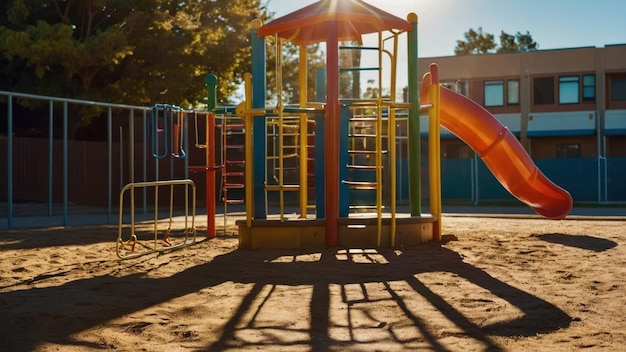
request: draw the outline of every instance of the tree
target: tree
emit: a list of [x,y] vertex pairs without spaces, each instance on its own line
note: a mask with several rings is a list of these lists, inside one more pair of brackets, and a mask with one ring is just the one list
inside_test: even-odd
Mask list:
[[256,19],[266,20],[268,16],[258,0],[173,1],[169,0],[12,0],[3,3],[0,18],[0,59],[3,67],[1,88],[32,93],[133,104],[150,104],[158,101],[190,106],[204,97],[203,77],[208,73],[214,73],[219,77],[218,97],[224,100],[235,91],[244,72],[249,71],[250,61],[249,33],[251,20]]
[[457,45],[454,50],[455,55],[482,54],[494,52],[501,53],[506,53],[537,50],[538,45],[533,39],[531,35],[528,31],[524,34],[517,32],[514,36],[502,31],[499,37],[500,42],[498,47],[495,42],[494,35],[483,32],[481,26],[477,31],[471,29],[464,34],[465,41],[457,40]]
[[494,37],[492,34],[484,33],[483,34],[482,27],[479,27],[478,31],[471,29],[464,34],[466,41],[457,40],[457,45],[454,50],[455,55],[478,54],[484,54],[489,52],[497,46],[494,41]]
[[533,51],[538,49],[538,45],[532,38],[532,37],[528,31],[524,34],[523,34],[518,31],[515,35],[511,35],[501,30],[500,39],[500,46],[497,50],[498,53],[507,53],[525,51]]
[[[138,105],[161,103],[175,104],[186,108],[195,107],[205,98],[204,77],[211,72],[218,76],[218,99],[225,102],[239,86],[244,73],[250,71],[250,27],[253,19],[268,19],[265,7],[260,5],[260,0],[221,0],[205,1],[183,0],[8,0],[0,3],[0,89],[36,94]],[[69,113],[80,118],[71,119],[71,131],[90,124],[93,119],[103,114],[100,108],[87,106],[76,107]],[[32,110],[38,108],[35,101],[19,101]]]

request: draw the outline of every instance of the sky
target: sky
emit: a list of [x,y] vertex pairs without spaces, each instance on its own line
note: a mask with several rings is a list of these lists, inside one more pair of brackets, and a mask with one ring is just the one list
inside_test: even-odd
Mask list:
[[[481,26],[484,33],[494,34],[497,43],[501,31],[511,34],[529,32],[534,40],[539,46],[539,50],[595,46],[600,47],[612,44],[626,44],[626,1],[616,0],[363,0],[385,11],[405,19],[408,13],[413,12],[418,15],[418,54],[420,58],[427,57],[452,56],[457,40],[464,40],[464,34],[471,28],[476,30]],[[267,3],[270,11],[275,13],[275,18],[285,15],[317,1],[315,0],[262,0]]]

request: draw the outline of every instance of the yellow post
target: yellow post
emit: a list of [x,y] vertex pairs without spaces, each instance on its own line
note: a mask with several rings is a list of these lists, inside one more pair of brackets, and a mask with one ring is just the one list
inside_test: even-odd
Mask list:
[[389,109],[388,124],[388,141],[390,173],[390,198],[391,204],[390,243],[391,247],[395,246],[396,228],[396,214],[397,210],[396,195],[397,186],[396,182],[397,170],[396,160],[397,155],[396,144],[396,109],[394,105],[396,98],[397,56],[398,50],[398,35],[397,32],[394,36],[393,45],[393,56],[391,59],[391,89],[390,94],[392,103]]
[[282,93],[283,84],[282,81],[282,49],[283,39],[276,35],[276,74],[278,122],[278,156],[279,166],[278,181],[279,197],[280,219],[282,222],[284,219],[284,128],[284,109]]
[[430,189],[430,212],[437,218],[433,224],[433,240],[441,240],[441,219],[442,211],[441,202],[440,151],[440,84],[438,74],[438,66],[431,63],[430,68],[432,83],[430,87],[430,95],[432,102],[432,106],[429,110],[429,167]]
[[381,247],[382,225],[382,211],[383,207],[382,202],[383,202],[382,195],[382,149],[382,111],[383,107],[382,100],[382,63],[383,45],[382,32],[378,32],[379,47],[378,54],[379,65],[378,76],[378,84],[379,92],[378,90],[377,110],[376,133],[376,179],[376,200],[377,222],[377,247]]

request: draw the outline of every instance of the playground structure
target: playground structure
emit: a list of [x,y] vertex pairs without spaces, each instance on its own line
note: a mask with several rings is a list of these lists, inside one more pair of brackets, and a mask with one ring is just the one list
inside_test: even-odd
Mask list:
[[[174,179],[171,164],[169,180],[159,180],[159,160],[186,159],[189,141],[188,134],[189,119],[193,120],[195,139],[194,148],[204,150],[205,162],[202,166],[187,166],[188,172],[205,174],[206,192],[205,197],[207,215],[206,219],[207,238],[214,238],[216,234],[216,173],[221,172],[221,199],[224,204],[224,228],[227,224],[228,204],[243,204],[243,193],[236,198],[229,197],[229,189],[244,187],[243,179],[244,173],[240,170],[232,171],[233,167],[240,168],[246,160],[233,160],[229,152],[232,148],[242,149],[244,145],[233,145],[226,140],[233,130],[242,126],[238,120],[236,126],[229,121],[241,119],[234,117],[235,107],[215,109],[215,95],[217,84],[217,76],[207,75],[205,82],[208,89],[208,111],[185,110],[175,105],[157,104],[153,106],[149,123],[145,126],[147,139],[144,143],[150,146],[148,154],[154,159],[156,181],[132,182],[122,187],[119,197],[118,235],[116,243],[116,253],[120,259],[129,259],[151,253],[173,250],[196,243],[196,184],[190,179]],[[143,192],[143,204],[145,210],[147,190],[154,195],[153,203],[154,209],[153,216],[148,225],[143,222],[138,223],[135,215],[137,206],[136,195],[137,190]],[[178,215],[173,212],[182,205],[184,209],[182,221],[173,219]],[[216,163],[216,146],[220,146],[221,162]],[[209,137],[217,134],[223,137],[220,144]],[[216,125],[216,112],[220,114],[220,124]],[[159,211],[165,202],[166,211]],[[201,129],[206,137],[201,140]],[[232,181],[232,177],[239,178],[237,182]]]
[[[252,75],[246,78],[246,98],[237,111],[250,127],[245,129],[248,137],[246,164],[250,169],[247,173],[246,221],[238,221],[240,248],[335,246],[381,246],[414,245],[430,240],[438,231],[440,217],[421,213],[418,194],[415,215],[398,214],[396,200],[396,167],[397,152],[395,140],[396,121],[419,118],[419,105],[396,101],[395,77],[397,69],[398,41],[402,33],[412,33],[411,39],[416,45],[416,15],[411,16],[413,23],[398,18],[359,1],[343,2],[321,1],[264,25],[255,21],[252,37],[253,65]],[[346,99],[339,96],[339,72],[357,72],[366,70],[376,72],[379,93],[387,83],[392,87],[389,98],[377,97],[366,99],[359,97]],[[281,48],[285,40],[293,40],[300,49],[299,72],[300,85],[299,104],[285,107],[282,98]],[[326,41],[327,57],[326,75],[318,75],[318,103],[307,102],[306,45]],[[272,35],[277,59],[277,106],[271,110],[265,107],[264,91],[256,87],[265,87],[265,59],[266,39]],[[264,178],[267,154],[264,143],[266,137],[255,131],[265,131],[270,123],[278,130],[278,176],[275,185]],[[339,50],[370,50],[375,52],[377,64],[372,67],[339,67]],[[297,138],[298,182],[285,184],[285,163],[290,153],[282,153],[288,138]],[[370,33],[378,33],[378,48],[340,46],[340,40],[361,42],[361,35]],[[298,193],[299,212],[286,217],[284,206],[286,192]],[[309,175],[315,175],[314,215],[307,215]],[[268,213],[266,198],[271,192],[278,193],[279,214]],[[357,203],[359,197],[369,200],[370,204]],[[388,193],[388,204],[383,204],[384,192]],[[313,160],[314,170],[309,170],[308,160]],[[420,192],[418,183],[410,187]],[[311,146],[309,135],[314,135]],[[415,83],[413,93],[418,94]]]
[[[440,127],[445,127],[465,142],[478,153],[501,184],[512,194],[539,214],[551,219],[562,219],[570,212],[573,203],[569,193],[548,180],[534,164],[515,137],[486,110],[465,97],[440,86],[437,65],[431,65],[429,74],[424,77],[420,92],[417,65],[417,15],[410,13],[405,21],[359,0],[334,1],[323,0],[263,25],[259,20],[252,23],[252,72],[245,75],[245,99],[236,107],[216,107],[217,78],[212,74],[206,77],[208,104],[204,126],[205,140],[201,141],[198,115],[194,114],[196,147],[205,150],[205,166],[189,166],[189,172],[205,172],[207,208],[207,237],[215,237],[216,172],[221,171],[220,190],[226,218],[229,204],[245,205],[245,220],[237,220],[240,249],[273,248],[411,246],[441,238]],[[162,105],[171,112],[169,117],[153,118],[153,157],[185,157],[183,138],[189,125],[178,110]],[[286,41],[292,41],[299,47],[299,103],[286,105],[282,94],[282,47]],[[339,91],[340,72],[358,75],[366,71],[374,73],[378,94],[367,99],[360,96],[342,97]],[[320,42],[326,44],[326,69],[316,75],[316,102],[307,101],[307,45]],[[428,119],[429,214],[422,214],[420,121],[423,117]],[[400,40],[406,36],[408,84],[405,101],[398,101],[396,90]],[[276,101],[274,106],[266,106],[267,43],[272,44],[276,54]],[[400,168],[399,155],[406,155],[408,163],[409,213],[398,212],[397,196]],[[339,67],[341,50],[374,52],[376,64],[370,67]],[[348,42],[361,43],[364,35],[377,36],[378,46],[343,45]],[[398,128],[405,130],[406,143],[398,143]],[[133,238],[123,241],[120,229],[118,247],[125,248]],[[221,160],[216,162],[216,144],[220,144]],[[297,212],[286,210],[297,200]],[[163,136],[163,146],[158,143],[160,132]],[[381,94],[388,84],[389,95]],[[155,214],[154,244],[157,235]],[[162,184],[141,185],[156,188]],[[122,206],[123,191],[120,197],[120,215]]]
[[[119,202],[118,235],[116,243],[116,254],[121,259],[129,259],[151,253],[177,249],[196,242],[196,229],[195,225],[196,205],[196,185],[191,179],[181,179],[159,180],[158,162],[156,162],[156,180],[148,182],[132,182],[125,185],[120,191]],[[150,154],[154,159],[177,158],[185,158],[187,154],[185,150],[185,113],[180,107],[172,105],[158,104],[153,106],[149,127],[149,134]],[[147,228],[137,224],[135,215],[136,207],[136,190],[151,190],[154,196],[154,211],[151,226]],[[184,216],[182,228],[174,225],[175,189],[182,189]],[[169,190],[167,197],[167,216],[160,215],[160,191],[164,188]],[[125,226],[124,216],[125,200],[129,201],[129,224]],[[207,221],[208,230],[215,221],[212,215],[212,222]],[[124,228],[128,228],[129,232],[125,241]],[[159,232],[163,234],[159,240]]]
[[[551,219],[562,219],[571,211],[572,199],[568,193],[547,179],[534,164],[514,136],[488,112],[466,98],[440,87],[436,65],[431,67],[431,73],[425,77],[420,93],[417,72],[417,15],[410,13],[405,21],[358,0],[345,1],[320,1],[265,24],[253,22],[252,45],[253,68],[251,76],[246,76],[246,98],[236,111],[246,124],[246,221],[238,221],[240,248],[335,246],[353,246],[370,247],[413,245],[441,237],[441,202],[439,130],[441,125],[454,133],[476,151],[507,190],[538,213]],[[281,54],[283,41],[292,41],[299,46],[300,101],[296,107],[285,106],[282,101]],[[397,166],[396,124],[401,121],[406,123],[409,184],[409,214],[397,213],[396,194]],[[343,99],[339,93],[339,72],[372,70],[377,72],[378,96],[368,99],[358,97]],[[317,76],[318,103],[307,102],[306,45],[319,42],[326,43],[326,72]],[[429,176],[430,214],[421,214],[420,112],[427,111],[429,120]],[[272,37],[275,44],[278,94],[276,107],[271,110],[265,107],[266,37]],[[287,127],[298,139],[299,183],[284,184],[285,139]],[[271,118],[278,129],[278,184],[271,184],[266,177],[267,157],[265,132]],[[396,82],[399,39],[404,33],[407,37],[408,101],[397,102]],[[376,68],[339,67],[340,49],[357,50],[374,50],[378,56]],[[288,218],[284,211],[284,192],[298,192],[300,213]],[[339,44],[348,41],[362,43],[362,36],[367,34],[378,35],[378,47],[370,48],[361,46],[347,48]],[[307,215],[309,174],[315,174],[315,216]],[[266,207],[269,192],[279,192],[279,214],[272,219]],[[368,205],[356,204],[354,194],[358,192],[375,192],[374,203]],[[310,153],[309,134],[314,134],[314,158]],[[389,97],[383,97],[383,84],[390,84]],[[314,159],[314,171],[308,170],[308,159]],[[355,148],[361,142],[374,148]],[[299,122],[287,125],[288,116]],[[384,202],[383,191],[388,191],[388,201]],[[313,131],[307,130],[312,120],[315,126]]]

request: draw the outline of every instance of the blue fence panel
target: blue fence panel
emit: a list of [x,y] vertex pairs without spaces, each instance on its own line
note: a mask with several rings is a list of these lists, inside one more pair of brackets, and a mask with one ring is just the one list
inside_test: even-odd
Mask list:
[[442,200],[450,200],[471,199],[472,195],[472,177],[471,173],[472,167],[472,159],[441,159],[441,174]]
[[503,200],[510,201],[517,199],[509,193],[500,183],[495,177],[482,160],[478,161],[478,193],[477,197],[479,204],[481,200]]
[[404,204],[408,203],[409,193],[409,184],[411,180],[408,177],[408,159],[404,158],[398,158],[397,163],[398,170],[396,174],[396,199],[399,204]]
[[[557,159],[538,159],[534,161],[540,171],[548,177],[551,181],[571,194],[574,202],[596,202],[600,201],[617,202],[626,202],[626,158],[606,158],[606,172],[605,169],[605,161],[598,165],[598,158],[561,158]],[[457,200],[471,202],[472,198],[472,160],[466,159],[442,159],[441,164],[442,176],[442,201]],[[477,164],[478,183],[477,196],[478,202],[487,200],[510,201],[516,200],[496,179],[481,159]],[[407,159],[400,159],[404,172],[398,175],[398,199],[408,200],[408,176],[406,175]],[[429,195],[428,165],[427,160],[422,160],[422,200],[428,200]],[[606,177],[606,198],[604,194],[604,181]],[[602,192],[602,198],[598,197],[598,192]],[[602,187],[598,188],[600,178]]]
[[553,182],[569,192],[574,202],[585,202],[598,201],[598,159],[594,158],[561,158],[557,159],[541,159],[535,160],[536,164],[543,173]]
[[607,158],[607,201],[612,202],[626,202],[626,158]]

